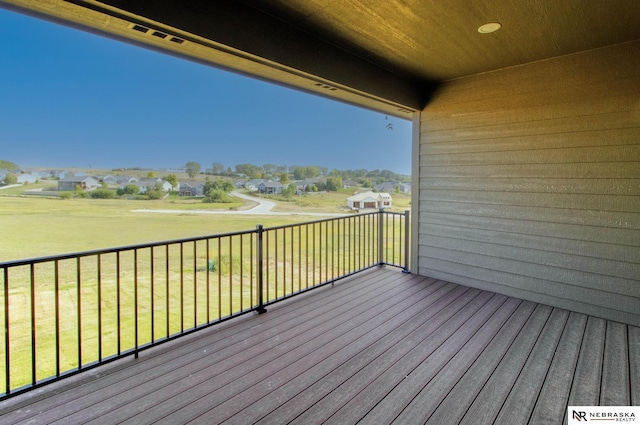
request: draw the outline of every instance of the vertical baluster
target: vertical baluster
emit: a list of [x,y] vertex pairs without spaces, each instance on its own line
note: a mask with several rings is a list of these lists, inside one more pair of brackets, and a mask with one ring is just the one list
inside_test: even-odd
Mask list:
[[356,264],[354,265],[354,269],[357,270],[360,268],[361,262],[362,249],[361,240],[362,235],[361,232],[361,222],[362,216],[358,215],[356,218],[356,222],[354,234],[355,234],[356,238],[354,239],[355,245]]
[[410,244],[409,235],[409,222],[410,216],[409,218],[410,211],[405,209],[404,220],[405,225],[404,228],[404,272],[408,274],[410,270],[409,267],[409,242]]
[[229,315],[233,315],[234,311],[233,306],[233,289],[234,291],[233,284],[233,257],[232,242],[233,236],[229,236]]
[[329,257],[329,236],[328,225],[328,221],[324,221],[325,227],[325,239],[324,237],[325,245],[325,280],[323,281],[329,281],[329,263],[328,265]]
[[362,216],[359,215],[355,217],[354,230],[354,246],[355,250],[354,255],[355,262],[354,266],[354,270],[358,270],[360,266],[361,262],[361,255],[362,247],[360,239],[361,237],[361,230],[360,232]]
[[392,219],[393,219],[392,236],[392,241],[393,239],[392,250],[391,255],[393,260],[392,261],[393,264],[397,264],[399,263],[396,259],[396,220],[397,216],[393,214]]
[[290,227],[290,236],[291,244],[290,242],[291,248],[291,293],[295,292],[294,291],[294,226]]
[[139,322],[138,313],[138,249],[134,249],[133,254],[134,252],[134,358],[138,358],[138,349],[139,333],[138,320]]
[[76,264],[77,280],[76,285],[77,307],[77,330],[78,352],[78,369],[82,369],[82,307],[81,284],[81,262],[80,257],[76,257]]
[[9,290],[9,272],[7,267],[3,268],[4,282],[3,288],[4,292],[4,323],[5,367],[5,394],[10,394],[11,390],[10,347],[10,306],[9,299],[10,295]]
[[[265,258],[266,262],[264,268],[265,266],[265,278],[266,300],[268,301],[271,299],[270,290],[271,275],[270,258],[271,260],[270,253],[270,239],[271,231],[265,231],[265,243],[266,253]],[[277,296],[277,291],[276,294]]]
[[166,333],[165,337],[169,337],[170,333],[170,251],[169,244],[165,244],[165,270],[166,274],[165,297],[165,311],[166,329]]
[[278,299],[278,245],[278,231],[279,230],[275,229],[274,234],[275,260],[275,292],[274,299]]
[[312,225],[312,244],[313,250],[312,263],[313,273],[312,286],[315,286],[317,282],[316,277],[316,261],[315,263],[316,255],[316,225],[314,222]]
[[151,320],[150,329],[151,335],[150,339],[151,343],[155,342],[155,247],[151,246],[150,249],[150,298]]
[[[331,262],[332,266],[332,280],[335,280],[335,254],[336,246],[335,239],[336,235],[335,230],[335,220],[331,220],[331,230],[332,228],[331,234],[332,246],[331,250],[332,256]],[[339,243],[338,246],[339,248]]]
[[369,240],[369,258],[368,265],[373,265],[376,261],[376,255],[377,247],[376,247],[378,240],[376,237],[379,233],[375,230],[377,226],[376,221],[377,216],[372,214],[369,219],[369,227],[367,233]]
[[206,240],[206,259],[207,263],[206,282],[206,319],[207,323],[210,323],[210,277],[211,269],[210,246],[210,240],[208,237]]
[[221,250],[221,239],[219,236],[217,239],[218,244],[217,249],[217,258],[218,280],[218,285],[217,296],[218,300],[217,304],[218,310],[218,320],[222,317],[222,273]]
[[56,351],[55,355],[56,363],[56,377],[60,376],[60,314],[59,291],[59,261],[55,259],[54,274],[55,274],[54,279],[55,308],[55,345]]
[[382,209],[378,212],[378,229],[377,233],[378,241],[378,264],[380,265],[384,264],[384,248],[383,239],[384,231],[383,233],[384,227],[384,213]]
[[240,311],[244,311],[244,284],[243,286],[244,281],[243,277],[244,273],[244,240],[245,234],[239,235],[240,253],[239,257],[240,259]]
[[100,363],[103,357],[102,352],[102,338],[103,334],[102,313],[102,260],[101,262],[102,255],[98,254],[96,258],[97,264],[97,309],[98,331],[97,339],[98,345],[98,359]]
[[281,249],[282,253],[282,257],[283,257],[281,262],[282,266],[282,276],[281,280],[282,286],[282,295],[283,297],[287,296],[287,269],[286,265],[287,257],[286,240],[287,240],[285,228],[282,228]]
[[[319,279],[317,283],[325,282],[327,273],[326,268],[326,236],[323,231],[323,223],[319,221],[318,226],[318,240],[319,260],[318,264],[319,274]],[[326,276],[323,279],[323,270]]]
[[306,264],[305,266],[306,282],[306,286],[305,286],[308,290],[309,284],[309,224],[305,225],[305,237],[306,241],[305,250],[306,248],[305,255]]
[[196,328],[197,326],[197,243],[195,240],[193,243],[193,305],[194,323],[193,327]]
[[119,356],[121,353],[121,302],[120,287],[121,283],[120,276],[120,271],[121,267],[120,262],[120,256],[121,252],[119,250],[116,254],[116,286],[117,308],[117,352]]
[[[338,275],[342,276],[346,274],[345,262],[346,258],[345,243],[345,222],[343,219],[339,219],[337,223],[338,225],[338,242],[339,246]],[[342,271],[340,271],[340,261],[342,261]]]
[[31,308],[31,349],[32,371],[32,385],[36,385],[35,384],[37,380],[36,371],[37,364],[36,363],[37,359],[36,352],[36,303],[35,296],[36,298],[35,281],[35,266],[32,262],[30,265],[30,274]]
[[250,277],[249,281],[250,285],[250,303],[252,308],[256,304],[254,300],[254,275],[253,277],[254,271],[254,242],[253,244],[254,237],[252,232],[249,239],[250,247],[249,246],[250,257]]
[[184,245],[181,241],[179,245],[180,253],[180,328],[182,334],[184,331]]
[[352,249],[352,228],[351,224],[352,224],[353,217],[349,217],[345,220],[347,220],[345,224],[348,225],[348,230],[345,230],[346,235],[347,239],[347,257],[348,255],[347,262],[349,274],[352,270],[352,266],[351,261],[352,257],[351,253]]
[[256,310],[260,314],[266,312],[264,305],[263,289],[264,287],[263,263],[264,233],[263,226],[259,224],[257,227],[257,238],[256,242],[257,256],[257,286],[258,306]]
[[179,294],[180,316],[180,332],[182,333],[184,329],[184,256],[183,243],[178,243],[179,255]]
[[363,266],[360,268],[366,268],[370,263],[371,255],[370,234],[371,224],[370,226],[371,220],[371,212],[363,217],[363,223],[362,232],[364,245],[364,249]]

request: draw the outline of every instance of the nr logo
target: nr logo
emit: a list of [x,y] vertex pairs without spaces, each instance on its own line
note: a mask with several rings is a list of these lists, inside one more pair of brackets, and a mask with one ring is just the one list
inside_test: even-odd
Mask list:
[[582,411],[577,411],[573,410],[573,419],[579,421],[587,421],[586,414],[586,412]]

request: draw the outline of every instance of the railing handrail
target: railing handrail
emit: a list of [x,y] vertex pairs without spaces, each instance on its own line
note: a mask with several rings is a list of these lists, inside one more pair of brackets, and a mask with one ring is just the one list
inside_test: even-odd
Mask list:
[[[409,211],[402,213],[379,210],[265,228],[260,224],[254,229],[152,242],[10,261],[0,262],[0,289],[3,295],[4,322],[5,392],[0,387],[0,400],[59,379],[138,352],[248,312],[264,313],[266,306],[376,266],[389,265],[408,271]],[[37,329],[45,312],[53,315],[55,343],[55,374],[43,378],[35,371],[41,355],[36,338],[52,338]],[[32,366],[30,383],[17,386],[12,372],[11,365],[16,343],[31,356]],[[77,341],[77,358],[62,368],[61,348]],[[15,309],[10,299],[30,322],[30,328],[18,321],[9,313]],[[10,336],[22,330],[31,336],[31,349],[26,349],[24,339],[13,340]],[[55,296],[55,306],[35,305],[45,295]],[[116,324],[113,309],[103,314],[101,305],[108,302],[117,303]],[[64,324],[75,327],[76,336],[61,338]],[[61,303],[63,294],[76,307],[74,312],[67,311]],[[89,346],[87,357],[83,357],[84,347],[94,337],[98,347]],[[129,290],[127,308],[120,305],[123,292]],[[25,303],[13,293],[24,291]],[[198,318],[201,314],[206,302],[206,319]],[[82,293],[93,288],[96,292],[94,296]],[[192,321],[185,327],[185,314]],[[210,289],[216,303],[210,303]],[[162,306],[156,314],[155,302]],[[139,321],[139,302],[143,304]],[[213,318],[208,317],[213,308]],[[102,349],[109,342],[110,348]]]

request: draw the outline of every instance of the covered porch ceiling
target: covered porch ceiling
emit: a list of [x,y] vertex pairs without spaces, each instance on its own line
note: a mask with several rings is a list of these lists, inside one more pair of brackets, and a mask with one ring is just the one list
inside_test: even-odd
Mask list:
[[[635,0],[594,1],[590,0],[551,1],[547,0],[453,0],[445,2],[433,0],[193,0],[186,2],[167,0],[130,1],[125,0],[0,0],[2,6],[189,59],[405,118],[424,107],[441,82],[448,80],[639,39],[640,35],[640,11]],[[481,25],[494,22],[502,24],[498,32],[483,34],[477,30]]]

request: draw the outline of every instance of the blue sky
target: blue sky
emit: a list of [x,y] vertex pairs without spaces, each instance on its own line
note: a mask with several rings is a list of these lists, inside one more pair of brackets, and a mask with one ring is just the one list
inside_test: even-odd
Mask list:
[[[340,169],[386,169],[403,174],[410,174],[411,140],[411,122],[400,119],[223,71],[0,9],[0,158],[24,166],[113,168],[118,167],[176,167],[195,160],[207,169],[214,162],[221,162],[227,167],[240,163],[290,165],[317,165]],[[386,128],[388,123],[393,123],[393,131]]]

